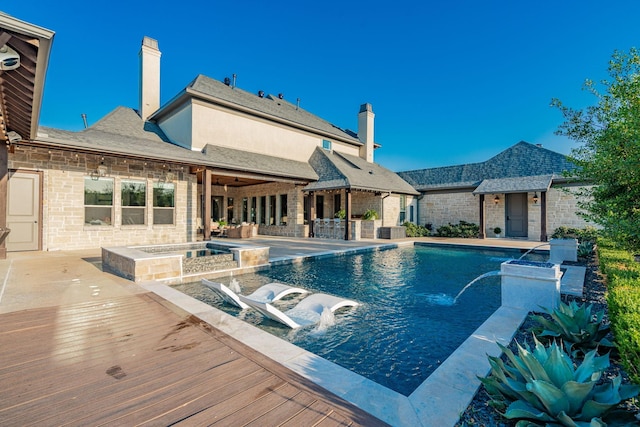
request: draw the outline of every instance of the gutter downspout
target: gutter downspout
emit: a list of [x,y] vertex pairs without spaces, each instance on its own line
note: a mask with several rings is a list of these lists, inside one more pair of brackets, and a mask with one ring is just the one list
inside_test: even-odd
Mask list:
[[384,199],[385,199],[393,194],[390,192],[388,192],[388,194],[382,197],[381,198],[381,209],[380,218],[382,222],[383,226],[384,224]]

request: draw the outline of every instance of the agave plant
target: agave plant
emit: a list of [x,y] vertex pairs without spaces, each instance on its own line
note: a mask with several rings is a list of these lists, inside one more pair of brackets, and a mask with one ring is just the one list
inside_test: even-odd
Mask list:
[[551,339],[560,338],[564,343],[566,349],[575,355],[579,352],[585,353],[590,350],[600,347],[609,348],[615,345],[606,338],[610,330],[609,326],[603,324],[604,310],[592,314],[592,304],[586,304],[578,305],[574,300],[568,304],[560,303],[558,308],[552,311],[544,310],[551,316],[552,321],[540,315],[532,315],[533,319],[541,326],[532,328],[533,332],[542,339]]
[[518,356],[509,349],[498,344],[506,356],[506,362],[500,358],[489,356],[491,371],[489,377],[480,379],[493,399],[494,406],[506,408],[503,414],[505,418],[518,420],[517,427],[541,424],[567,426],[606,426],[603,417],[609,422],[621,414],[610,411],[620,403],[639,394],[640,387],[633,385],[621,385],[621,378],[617,376],[607,383],[597,384],[603,372],[609,365],[609,355],[598,356],[595,350],[588,352],[579,366],[574,367],[569,355],[555,342],[546,348],[534,335],[535,346],[532,352],[528,345],[522,346],[518,344]]
[[594,247],[594,246],[593,242],[587,240],[583,240],[585,241],[580,242],[577,249],[577,255],[580,257],[586,257],[590,256],[593,251]]

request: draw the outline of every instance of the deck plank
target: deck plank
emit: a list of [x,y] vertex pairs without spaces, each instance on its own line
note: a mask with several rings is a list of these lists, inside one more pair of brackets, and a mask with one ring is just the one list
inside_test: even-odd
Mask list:
[[50,425],[166,425],[173,424],[196,425],[239,425],[385,425],[380,421],[205,323],[152,294],[139,294],[104,300],[0,314],[0,384],[0,426]]

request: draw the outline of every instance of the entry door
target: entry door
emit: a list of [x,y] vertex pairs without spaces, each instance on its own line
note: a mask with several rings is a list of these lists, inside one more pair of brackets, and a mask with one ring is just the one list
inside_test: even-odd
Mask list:
[[506,216],[506,237],[528,237],[528,220],[527,193],[514,193],[506,195]]
[[7,226],[11,231],[6,240],[6,245],[7,251],[20,251],[39,250],[40,246],[39,235],[40,197],[40,175],[36,173],[13,172],[10,176],[8,181],[7,212]]

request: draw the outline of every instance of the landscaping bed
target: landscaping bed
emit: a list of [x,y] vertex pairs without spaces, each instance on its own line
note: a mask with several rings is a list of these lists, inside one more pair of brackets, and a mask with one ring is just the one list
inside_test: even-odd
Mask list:
[[[600,274],[596,257],[592,256],[587,260],[572,264],[586,266],[586,272],[583,297],[565,296],[561,297],[564,302],[575,301],[581,304],[586,302],[593,304],[593,312],[604,310],[605,316],[605,322],[608,322],[608,309],[606,297],[606,285],[603,278]],[[489,405],[490,398],[483,384],[479,389],[470,404],[461,416],[459,422],[455,425],[460,427],[465,426],[515,426],[517,421],[505,419]],[[610,368],[606,371],[601,380],[607,380],[617,375],[621,375],[624,383],[628,383],[630,380],[621,363],[615,349],[610,356]],[[527,331],[537,324],[529,316],[515,335],[509,347],[516,354],[516,342],[527,342],[532,345],[531,333]],[[636,403],[626,403],[625,410],[638,414],[640,410]]]

